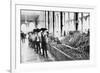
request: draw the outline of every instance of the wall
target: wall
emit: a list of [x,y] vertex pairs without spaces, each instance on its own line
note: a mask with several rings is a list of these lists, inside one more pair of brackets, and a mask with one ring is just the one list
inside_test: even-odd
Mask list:
[[[97,65],[94,67],[78,68],[70,68],[62,70],[63,69],[54,70],[50,70],[52,71],[48,70],[44,71],[38,73],[100,73],[100,47],[99,45],[100,41],[99,43],[100,37],[100,19],[99,21],[100,17],[100,2],[99,2],[100,0],[33,0],[34,2],[42,4],[42,3],[46,3],[44,4],[48,3],[57,4],[55,3],[60,4],[67,4],[65,3],[69,4],[73,4],[86,5],[92,5],[96,6],[96,19],[95,17],[96,21],[94,25],[96,26],[93,28],[97,29],[95,30],[96,34],[96,37],[94,38],[96,41],[95,40],[96,44],[95,48],[96,50],[96,61]],[[1,21],[0,22],[1,23],[0,32],[1,36],[0,34],[0,73],[8,73],[9,71],[10,63],[9,65],[10,61],[10,4],[9,2],[11,1],[7,0],[1,0],[0,3],[0,15],[1,13],[0,18]],[[27,0],[29,1],[31,0]]]

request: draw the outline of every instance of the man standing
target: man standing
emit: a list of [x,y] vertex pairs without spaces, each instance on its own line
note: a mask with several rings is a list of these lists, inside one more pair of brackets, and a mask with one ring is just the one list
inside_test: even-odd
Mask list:
[[40,42],[40,38],[37,32],[36,39],[36,44],[37,48],[36,46],[37,52],[38,53],[42,54],[41,53]]
[[44,58],[46,56],[47,58],[47,47],[46,38],[46,34],[44,34],[44,30],[41,34],[42,44],[42,49]]

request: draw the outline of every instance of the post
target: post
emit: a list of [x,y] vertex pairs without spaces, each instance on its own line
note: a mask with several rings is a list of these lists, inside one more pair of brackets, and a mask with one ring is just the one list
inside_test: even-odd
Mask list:
[[78,30],[78,12],[75,12],[75,26],[77,32]]
[[69,33],[70,29],[70,12],[68,12],[68,22],[67,20],[68,24],[68,32],[66,33]]
[[45,12],[45,29],[46,27],[46,10]]
[[62,12],[60,12],[60,18],[61,30],[61,37],[62,35],[62,31],[63,23]]
[[81,13],[81,31],[83,34],[83,13]]
[[53,10],[53,36],[54,34],[55,29],[54,28],[55,28],[54,26],[55,18],[54,20],[55,16],[54,17],[55,12]]
[[48,30],[49,32],[49,27],[50,23],[49,18],[49,10],[48,13]]

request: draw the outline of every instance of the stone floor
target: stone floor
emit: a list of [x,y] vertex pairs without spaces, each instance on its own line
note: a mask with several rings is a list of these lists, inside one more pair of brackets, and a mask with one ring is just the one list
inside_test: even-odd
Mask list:
[[25,39],[25,43],[22,43],[21,41],[21,63],[32,62],[42,62],[51,61],[55,61],[55,60],[49,52],[50,51],[47,51],[48,55],[48,58],[46,58],[36,53],[32,47],[31,49],[28,45],[28,41],[29,40]]

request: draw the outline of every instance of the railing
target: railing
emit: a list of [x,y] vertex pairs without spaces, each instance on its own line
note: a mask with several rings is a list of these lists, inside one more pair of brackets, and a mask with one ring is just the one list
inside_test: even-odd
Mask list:
[[62,51],[56,47],[49,44],[49,46],[48,50],[51,54],[51,56],[52,54],[54,58],[55,56],[55,60],[59,61],[72,60],[73,60],[73,58]]

